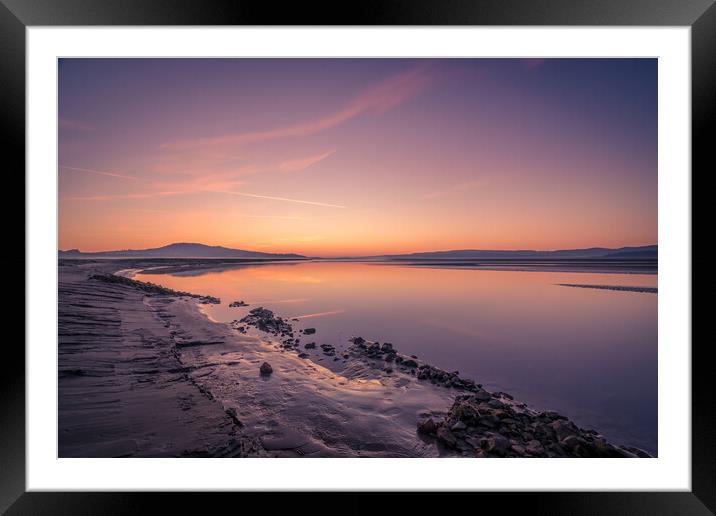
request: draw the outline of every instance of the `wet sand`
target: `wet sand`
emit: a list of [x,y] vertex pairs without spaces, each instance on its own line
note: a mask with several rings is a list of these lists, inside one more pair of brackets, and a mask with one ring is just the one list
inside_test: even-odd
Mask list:
[[[60,265],[59,420],[59,448],[61,457],[156,456],[392,456],[437,456],[440,452],[433,442],[416,434],[416,421],[421,414],[443,415],[455,395],[448,390],[378,371],[359,359],[346,365],[345,376],[284,350],[278,343],[241,334],[224,324],[212,322],[202,313],[194,299],[146,295],[127,286],[89,280],[93,273],[115,271],[119,263]],[[259,366],[268,361],[275,372],[267,378],[259,374]]]
[[[554,412],[534,412],[505,393],[488,393],[477,383],[437,369],[360,339],[348,352],[305,348],[308,340],[302,332],[302,345],[286,342],[291,326],[287,321],[282,334],[274,334],[237,322],[229,324],[212,321],[202,310],[202,293],[180,293],[123,279],[151,265],[135,261],[62,261],[59,270],[59,451],[60,457],[198,456],[221,457],[423,457],[450,456],[640,456],[641,450],[614,448],[594,431],[584,431]],[[272,374],[261,374],[260,367],[270,363]],[[119,272],[123,278],[104,276]],[[463,423],[459,418],[473,412]]]

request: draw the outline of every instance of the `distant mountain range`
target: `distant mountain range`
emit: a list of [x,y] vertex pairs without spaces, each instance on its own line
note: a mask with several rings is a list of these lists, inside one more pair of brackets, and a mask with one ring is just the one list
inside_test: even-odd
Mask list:
[[60,258],[205,258],[217,259],[240,258],[277,259],[300,259],[306,256],[291,253],[285,254],[267,253],[228,248],[219,246],[212,246],[196,243],[174,243],[162,247],[156,248],[136,250],[131,249],[114,251],[88,252],[82,252],[77,249],[62,251],[58,253]]
[[383,257],[388,259],[423,260],[459,260],[490,259],[590,259],[658,259],[658,245],[650,245],[638,247],[625,247],[613,249],[596,247],[592,248],[546,251],[524,250],[460,250],[425,252],[395,255],[387,255]]
[[[546,251],[524,250],[456,250],[362,257],[353,257],[357,259],[413,260],[456,260],[521,259],[650,259],[658,259],[658,245],[636,247],[624,247],[615,249],[594,247],[595,248]],[[174,243],[162,247],[149,249],[90,252],[82,252],[76,249],[59,251],[59,258],[192,258],[215,259],[247,258],[266,259],[303,259],[308,257],[299,254],[291,253],[278,254],[234,249],[218,246],[212,246],[196,243]]]

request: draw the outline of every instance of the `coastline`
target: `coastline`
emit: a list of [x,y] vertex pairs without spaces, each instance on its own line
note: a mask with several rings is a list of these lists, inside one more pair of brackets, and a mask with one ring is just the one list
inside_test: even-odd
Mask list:
[[[579,428],[559,413],[534,411],[505,393],[489,393],[476,383],[399,354],[393,347],[356,338],[343,359],[347,362],[340,374],[305,358],[296,342],[287,345],[291,325],[270,312],[243,324],[254,329],[239,331],[229,325],[209,320],[200,307],[203,295],[140,290],[134,284],[90,279],[91,275],[114,273],[125,263],[89,263],[60,266],[61,291],[64,278],[74,275],[73,291],[98,290],[98,283],[108,299],[95,298],[94,305],[111,302],[120,319],[118,339],[139,337],[144,356],[117,351],[132,364],[163,358],[151,368],[128,367],[124,377],[157,387],[144,392],[147,404],[155,394],[166,402],[159,411],[152,407],[155,419],[171,419],[184,414],[186,439],[210,420],[220,428],[231,429],[226,436],[206,441],[200,448],[177,451],[177,446],[165,447],[160,456],[360,456],[408,457],[453,456],[645,456],[644,451],[613,446],[595,432]],[[88,395],[87,389],[71,383],[94,376],[83,373],[63,375],[62,371],[90,371],[92,367],[66,367],[63,363],[63,319],[61,294],[60,391],[60,417],[63,421],[63,395]],[[123,455],[154,456],[156,444],[165,437],[159,432]],[[278,334],[255,329],[264,322],[277,319],[286,324]],[[134,407],[133,415],[140,429],[153,426],[141,415],[141,404]],[[60,424],[60,450],[62,455],[64,434],[77,430]],[[260,364],[268,362],[274,372],[267,376],[259,373]],[[134,383],[120,383],[115,395],[121,399],[122,387],[135,389]],[[225,452],[238,440],[242,443],[236,455]],[[201,403],[181,404],[191,394],[191,399],[202,398]],[[73,355],[78,363],[82,361],[82,351]],[[132,326],[126,318],[130,314],[137,319]],[[95,356],[90,353],[83,356],[91,363]],[[330,345],[322,354],[331,356],[331,349]]]

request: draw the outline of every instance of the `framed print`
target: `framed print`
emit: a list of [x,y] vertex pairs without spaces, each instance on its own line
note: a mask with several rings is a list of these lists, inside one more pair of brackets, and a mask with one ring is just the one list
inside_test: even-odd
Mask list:
[[[3,1],[3,109],[11,168],[26,170],[26,349],[11,348],[2,413],[2,508],[10,513],[106,511],[108,506],[129,507],[140,491],[469,491],[495,503],[542,508],[547,513],[704,513],[714,510],[713,406],[703,343],[692,339],[692,169],[705,167],[713,108],[715,8],[709,1],[580,4],[511,2],[387,3],[361,5],[350,18],[317,5],[274,12],[253,2],[84,8],[82,1],[22,3]],[[492,491],[530,491],[506,502]]]

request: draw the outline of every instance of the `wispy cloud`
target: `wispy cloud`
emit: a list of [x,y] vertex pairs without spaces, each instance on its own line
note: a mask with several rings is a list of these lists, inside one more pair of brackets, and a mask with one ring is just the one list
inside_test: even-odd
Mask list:
[[63,165],[59,165],[60,169],[87,173],[104,176],[117,178],[126,179],[137,181],[141,181],[141,179],[137,177],[117,173],[92,169],[76,167],[69,166]]
[[[71,196],[63,198],[64,201],[100,201],[141,199],[205,193],[211,193],[270,200],[315,206],[344,209],[345,206],[331,203],[267,195],[223,189],[229,187],[235,187],[242,184],[234,181],[222,182],[212,181],[210,177],[205,180],[199,177],[199,181],[172,183],[158,183],[154,185],[165,189],[155,191],[123,194],[106,194],[87,196]],[[257,218],[265,216],[256,215]]]
[[153,182],[152,185],[156,189],[164,191],[181,191],[189,193],[194,193],[209,192],[235,189],[245,185],[245,182],[238,179],[234,173],[228,173],[199,175],[186,178],[181,178],[173,180],[162,180]]
[[245,197],[265,199],[278,201],[295,203],[318,206],[344,209],[346,207],[342,205],[321,202],[290,198],[274,196],[263,195],[244,192],[223,190],[211,190],[212,192]]
[[419,65],[414,69],[394,75],[374,87],[352,99],[339,110],[324,117],[293,125],[281,127],[266,131],[232,133],[206,138],[190,139],[164,143],[160,148],[174,150],[180,150],[211,147],[223,145],[242,145],[310,135],[335,127],[357,116],[367,112],[385,112],[408,100],[422,90],[428,82],[429,78],[426,65]]
[[336,152],[334,150],[329,151],[307,157],[289,160],[279,163],[278,168],[281,172],[291,172],[303,170],[327,158]]
[[458,184],[444,189],[431,191],[422,196],[423,199],[432,199],[442,197],[461,192],[474,189],[483,185],[483,182],[479,181],[470,181],[464,183]]
[[138,193],[126,194],[112,194],[88,196],[72,196],[61,199],[67,201],[100,201],[123,200],[142,199],[172,196],[190,193],[185,191],[159,191],[155,192]]

